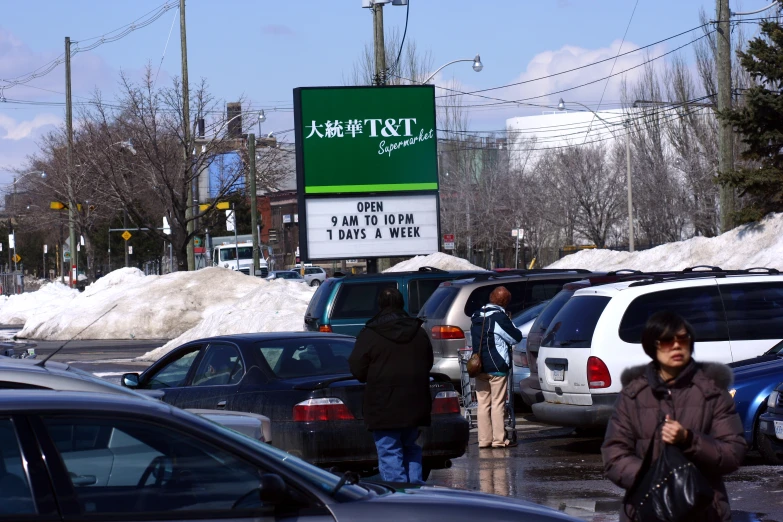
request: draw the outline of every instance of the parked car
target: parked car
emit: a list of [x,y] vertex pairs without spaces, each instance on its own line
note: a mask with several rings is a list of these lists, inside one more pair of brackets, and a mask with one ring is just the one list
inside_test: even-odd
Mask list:
[[783,382],[780,382],[770,394],[765,404],[767,410],[759,416],[758,427],[756,434],[759,439],[757,445],[760,452],[767,461],[778,465],[783,463]]
[[[304,278],[308,285],[316,287],[323,283],[327,278],[326,272],[323,268],[316,266],[311,266],[305,265],[304,270]],[[297,267],[290,270],[301,275],[300,273],[301,267]]]
[[750,447],[755,447],[769,463],[778,465],[783,464],[783,460],[776,456],[769,439],[761,436],[759,418],[767,409],[769,398],[776,387],[783,379],[783,341],[761,356],[729,364],[734,374],[734,383],[730,392],[734,398],[737,411],[743,423],[745,439]]
[[462,277],[466,277],[487,272],[467,271],[446,271],[430,267],[423,267],[417,271],[354,275],[329,278],[320,286],[311,300],[304,318],[304,329],[308,331],[332,332],[356,336],[370,318],[378,313],[377,300],[380,292],[387,288],[396,288],[402,293],[405,300],[405,310],[415,317],[440,283]]
[[537,363],[537,357],[542,337],[553,319],[577,289],[615,282],[620,278],[640,277],[641,272],[630,270],[621,270],[605,274],[591,275],[583,279],[565,284],[562,290],[555,295],[537,317],[529,330],[526,345],[526,352],[530,375],[518,382],[519,392],[524,403],[529,406],[535,403],[544,401],[544,397],[540,386]]
[[649,276],[641,280],[614,283],[577,290],[552,320],[543,337],[537,359],[539,380],[545,401],[533,404],[533,412],[540,421],[558,425],[581,427],[604,426],[608,421],[621,388],[620,377],[625,368],[649,362],[641,347],[641,334],[649,316],[660,310],[670,310],[681,315],[693,325],[696,334],[695,357],[699,360],[729,363],[762,355],[783,338],[783,278],[776,269],[726,271],[712,267],[697,267],[673,274]]
[[278,270],[269,272],[267,279],[283,279],[288,280],[293,282],[306,283],[306,280],[297,272],[292,271],[288,270]]
[[523,336],[522,341],[514,346],[512,354],[513,368],[513,390],[516,396],[520,396],[520,381],[526,378],[530,375],[530,370],[527,359],[526,344],[530,329],[538,316],[550,301],[548,300],[520,312],[512,317],[512,323],[521,331]]
[[[362,406],[365,386],[351,376],[347,360],[353,349],[355,338],[343,335],[305,332],[276,332],[225,336],[193,341],[173,350],[141,374],[129,373],[122,377],[122,384],[137,390],[163,390],[163,401],[182,408],[204,408],[257,413],[272,418],[272,437],[276,446],[320,466],[369,473],[377,467],[377,456],[373,437],[364,424]],[[468,424],[461,415],[457,395],[451,383],[433,380],[430,385],[433,401],[431,427],[422,429],[423,465],[425,472],[450,466],[450,460],[464,455],[468,441]]]
[[315,467],[287,453],[160,402],[115,394],[16,390],[0,393],[0,445],[3,449],[3,466],[0,475],[0,516],[9,520],[52,521],[83,519],[102,520],[222,520],[247,521],[272,520],[355,521],[371,519],[378,522],[445,517],[456,522],[481,519],[544,522],[577,520],[560,512],[515,499],[446,488],[412,488],[368,482],[355,483],[348,475],[339,476]]
[[583,270],[529,270],[514,270],[501,273],[488,272],[481,274],[475,274],[455,280],[442,283],[427,301],[417,316],[424,321],[423,327],[430,333],[435,357],[433,372],[439,372],[449,377],[455,383],[460,383],[459,350],[470,344],[469,334],[472,313],[488,303],[490,293],[499,286],[505,286],[511,293],[511,301],[506,308],[512,315],[527,309],[551,298],[560,291],[564,283],[580,279],[590,272]]
[[[114,384],[65,363],[48,361],[42,366],[40,361],[32,358],[22,359],[0,357],[0,390],[23,389],[66,391],[80,391],[98,394],[114,394],[134,396],[150,399],[161,399],[164,392],[146,391],[139,393],[128,388]],[[249,413],[227,412],[211,409],[191,409],[190,411],[246,435],[268,443],[272,442],[271,422],[267,416]]]

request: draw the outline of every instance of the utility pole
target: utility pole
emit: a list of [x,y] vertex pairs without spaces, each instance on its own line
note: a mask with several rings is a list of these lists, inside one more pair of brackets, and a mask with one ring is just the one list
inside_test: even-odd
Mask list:
[[372,7],[373,18],[374,38],[375,75],[374,82],[377,85],[386,85],[386,61],[384,36],[383,15],[383,3],[374,3]]
[[185,181],[187,185],[187,192],[186,199],[187,203],[186,210],[187,231],[189,238],[187,246],[187,267],[189,271],[195,270],[195,258],[194,243],[192,235],[194,231],[194,223],[193,218],[195,211],[193,204],[193,193],[191,157],[191,151],[192,147],[190,133],[189,92],[189,87],[187,57],[185,0],[180,0],[180,21],[182,76],[183,102],[183,126]]
[[[717,66],[717,99],[719,112],[723,112],[731,109],[731,34],[729,0],[716,0],[717,20],[717,54],[716,58]],[[721,120],[719,124],[719,152],[718,173],[724,173],[734,170],[732,129],[730,123]],[[735,207],[734,194],[733,188],[721,185],[719,189],[721,212],[721,231],[726,232],[733,227],[732,215]]]
[[249,183],[251,220],[252,254],[253,263],[251,276],[255,276],[258,269],[259,271],[259,243],[258,228],[257,205],[256,170],[256,136],[252,133],[248,134],[247,143],[249,162]]
[[[129,265],[129,255],[128,242],[126,239],[124,242],[124,266],[127,268]],[[126,231],[128,227],[128,215],[127,210],[124,210],[123,217],[123,227]]]
[[66,174],[68,199],[69,232],[70,254],[70,268],[69,287],[75,287],[75,278],[77,278],[75,261],[76,249],[76,241],[75,218],[76,206],[72,183],[73,155],[73,136],[72,113],[71,84],[71,42],[69,37],[65,37],[65,64],[66,86],[65,92],[66,110],[67,150],[67,157]]
[[632,196],[631,159],[630,138],[630,121],[626,121],[626,150],[627,172],[627,189],[628,195],[627,199],[628,211],[629,241],[629,252],[634,252],[635,249],[634,238],[633,209]]

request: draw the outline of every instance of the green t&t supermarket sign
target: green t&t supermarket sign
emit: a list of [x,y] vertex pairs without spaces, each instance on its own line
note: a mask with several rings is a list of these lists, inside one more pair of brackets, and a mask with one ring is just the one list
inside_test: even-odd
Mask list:
[[423,191],[438,191],[438,186],[434,86],[418,86],[296,88],[294,92],[298,181],[299,189],[304,195],[351,194]]

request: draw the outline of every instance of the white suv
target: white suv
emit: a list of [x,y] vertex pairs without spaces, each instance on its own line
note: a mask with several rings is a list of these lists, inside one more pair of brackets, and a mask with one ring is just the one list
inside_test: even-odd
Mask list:
[[695,360],[728,363],[761,355],[783,338],[783,276],[773,268],[760,275],[756,269],[746,271],[722,271],[714,268],[707,272],[688,269],[681,273],[653,276],[649,279],[615,283],[577,290],[553,319],[543,337],[537,360],[539,380],[545,401],[532,405],[534,416],[546,423],[587,428],[607,424],[622,386],[620,380],[624,369],[651,361],[641,348],[641,334],[649,315],[662,310],[669,310],[679,314],[691,323],[695,331]]
[[[318,266],[311,266],[305,265],[304,274],[303,276],[307,284],[314,287],[317,287],[326,280],[327,276],[326,271],[322,268]],[[296,267],[291,270],[298,273],[299,273],[302,267]]]

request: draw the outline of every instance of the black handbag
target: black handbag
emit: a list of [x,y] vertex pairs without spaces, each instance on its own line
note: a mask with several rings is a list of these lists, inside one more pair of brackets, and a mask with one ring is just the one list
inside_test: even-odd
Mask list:
[[[683,453],[677,446],[662,442],[663,448],[660,457],[650,466],[655,439],[654,435],[644,459],[637,482],[627,493],[624,504],[630,504],[635,510],[634,519],[638,522],[683,522],[691,519],[713,504],[714,490],[701,472]],[[658,434],[658,427],[654,433]]]

